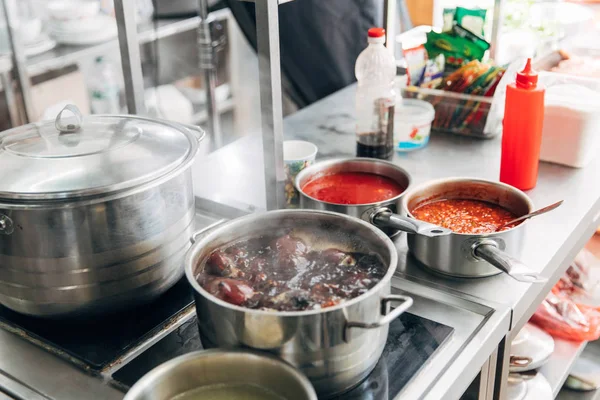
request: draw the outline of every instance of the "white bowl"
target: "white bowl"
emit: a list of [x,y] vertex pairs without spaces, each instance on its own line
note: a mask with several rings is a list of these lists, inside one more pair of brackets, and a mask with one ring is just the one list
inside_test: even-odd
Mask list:
[[101,30],[107,27],[109,23],[115,24],[115,19],[104,15],[99,15],[95,16],[73,20],[48,20],[48,30],[54,34],[74,34],[83,33]]
[[42,22],[40,18],[32,18],[34,19],[22,20],[19,22],[18,29],[19,38],[23,44],[27,45],[36,41],[39,37],[42,31]]
[[98,0],[53,0],[47,4],[47,11],[52,19],[61,20],[71,20],[90,17],[97,15],[100,9],[100,4]]

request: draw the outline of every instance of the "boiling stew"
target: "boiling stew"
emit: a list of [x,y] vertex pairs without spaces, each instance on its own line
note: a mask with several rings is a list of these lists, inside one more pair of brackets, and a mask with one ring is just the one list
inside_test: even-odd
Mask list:
[[[457,199],[446,199],[427,203],[419,205],[411,211],[412,215],[417,219],[437,225],[451,230],[457,233],[472,234],[482,234],[495,232],[497,228],[518,217],[510,211],[498,205],[491,203],[477,200]],[[514,226],[510,225],[501,229],[501,231],[509,229]]]
[[346,300],[354,298],[366,292],[380,281],[385,274],[386,267],[378,255],[343,251],[333,248],[321,250],[313,249],[288,229],[273,235],[250,238],[213,251],[205,262],[204,267],[196,277],[199,284],[211,294],[231,304],[254,309],[267,309],[281,311],[299,311],[334,306]]

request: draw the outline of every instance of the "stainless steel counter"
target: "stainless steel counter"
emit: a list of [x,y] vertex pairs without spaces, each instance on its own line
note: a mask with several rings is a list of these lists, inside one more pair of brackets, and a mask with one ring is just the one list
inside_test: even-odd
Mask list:
[[[413,313],[453,327],[456,333],[418,373],[399,398],[458,399],[478,372],[482,372],[481,390],[487,399],[493,391],[497,354],[503,362],[511,327],[515,331],[527,320],[543,297],[593,231],[600,208],[600,189],[596,185],[600,159],[585,169],[577,170],[546,164],[541,165],[538,187],[529,193],[538,206],[563,198],[566,203],[554,213],[537,218],[529,222],[522,260],[550,279],[545,285],[522,284],[502,275],[483,279],[451,279],[435,275],[422,269],[407,254],[405,239],[402,235],[396,240],[400,256],[399,271],[393,282],[394,288],[411,294],[415,299]],[[203,205],[210,205],[211,217],[203,219],[204,223],[220,217],[231,217],[263,209],[265,205],[261,137],[250,135],[198,161],[193,168],[195,190]],[[92,392],[95,398],[110,399],[122,398],[122,393],[12,334],[0,330],[0,392],[4,391],[16,398],[33,398],[27,394],[40,393],[40,398],[63,399],[79,399]],[[394,160],[408,170],[417,182],[439,177],[460,175],[496,179],[498,174],[500,140],[483,141],[444,135],[434,135],[429,146],[420,151],[404,155],[396,155]],[[350,87],[286,119],[284,124],[286,139],[304,139],[319,145],[319,158],[354,154],[354,88]],[[6,391],[12,384],[14,392]]]
[[[529,284],[517,282],[503,274],[494,277],[479,279],[456,279],[440,276],[425,270],[407,254],[406,238],[402,235],[396,240],[400,258],[398,274],[405,279],[432,287],[469,295],[494,303],[503,304],[511,310],[510,332],[507,336],[507,342],[529,319],[539,304],[598,226],[600,215],[600,186],[597,178],[600,174],[600,157],[583,169],[574,169],[541,162],[537,187],[527,193],[538,207],[562,199],[566,201],[557,211],[529,220],[521,260],[549,279],[545,284]],[[428,146],[415,152],[395,155],[393,161],[406,169],[417,183],[432,179],[453,176],[463,176],[499,179],[500,138],[481,140],[442,134],[433,134]],[[283,120],[285,139],[298,139],[311,141],[319,147],[318,159],[342,156],[353,156],[355,152],[354,125],[354,89],[352,85]],[[213,155],[213,163],[230,175],[199,173],[196,178],[212,184],[214,198],[214,188],[226,186],[228,178],[242,183],[220,193],[219,200],[243,203],[245,208],[264,209],[264,183],[262,179],[262,155],[259,138],[249,136],[233,144],[224,153]],[[199,196],[211,198],[211,194],[205,191]],[[511,346],[500,346],[506,351]]]
[[[538,305],[597,227],[600,216],[600,186],[597,181],[600,174],[600,157],[583,169],[574,169],[541,162],[537,187],[527,193],[538,207],[562,199],[566,200],[558,210],[529,221],[521,260],[548,279],[546,284],[526,284],[518,282],[504,275],[481,279],[454,279],[440,276],[425,270],[407,255],[406,239],[402,236],[397,242],[400,253],[399,271],[407,278],[427,282],[434,286],[444,287],[491,301],[508,305],[512,310],[512,329],[518,329],[526,323]],[[417,184],[432,179],[453,176],[466,176],[497,180],[499,175],[500,153],[500,138],[481,140],[434,133],[428,146],[415,152],[395,155],[393,161],[407,170]],[[349,87],[285,119],[286,137],[311,141],[319,147],[319,158],[355,155],[354,128],[354,87]]]

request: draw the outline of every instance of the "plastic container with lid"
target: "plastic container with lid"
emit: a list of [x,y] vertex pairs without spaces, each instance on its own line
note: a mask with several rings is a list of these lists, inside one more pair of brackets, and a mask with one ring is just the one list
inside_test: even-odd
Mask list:
[[547,73],[541,72],[540,81],[547,87],[544,109],[544,122],[540,155],[541,160],[578,168],[584,167],[594,159],[600,149],[600,136],[597,132],[600,128],[600,80],[553,73]]
[[434,108],[429,102],[415,99],[403,99],[397,103],[394,116],[394,141],[396,150],[402,152],[415,150],[423,147],[428,143],[432,124],[435,114]]

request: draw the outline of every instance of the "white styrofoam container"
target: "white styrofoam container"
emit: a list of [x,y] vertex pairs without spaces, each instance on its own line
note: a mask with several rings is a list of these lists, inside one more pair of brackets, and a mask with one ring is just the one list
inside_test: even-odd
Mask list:
[[546,87],[543,130],[540,156],[540,160],[551,162],[578,168],[584,167],[597,156],[600,151],[600,80],[584,78],[554,73],[540,72],[539,82]]

